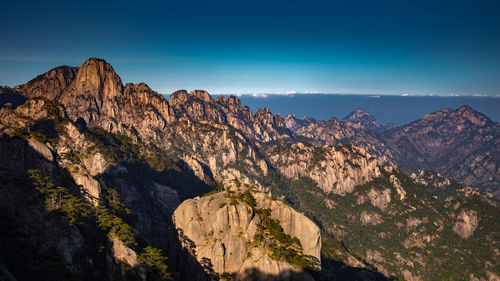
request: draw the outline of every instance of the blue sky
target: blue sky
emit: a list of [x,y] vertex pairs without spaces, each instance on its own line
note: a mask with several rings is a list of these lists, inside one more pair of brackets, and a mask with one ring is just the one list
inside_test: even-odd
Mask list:
[[435,1],[418,0],[380,1],[372,0],[332,1],[262,1],[258,0],[206,1],[86,1],[75,4],[65,1],[9,1],[3,4],[0,20],[0,85],[14,85],[23,83],[53,67],[65,64],[78,66],[89,57],[101,57],[111,63],[124,82],[147,82],[153,89],[166,94],[178,89],[206,89],[213,94],[297,92],[390,94],[477,94],[500,95],[500,1]]

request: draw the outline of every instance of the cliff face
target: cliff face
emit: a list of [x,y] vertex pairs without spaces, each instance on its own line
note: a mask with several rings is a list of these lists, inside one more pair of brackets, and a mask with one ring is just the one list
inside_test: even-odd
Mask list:
[[114,71],[111,65],[101,59],[89,59],[79,68],[76,78],[64,91],[59,100],[66,108],[66,112],[73,121],[82,120],[88,127],[98,126],[113,132],[123,133],[131,136],[138,133],[141,138],[148,139],[157,139],[161,132],[172,118],[173,113],[167,101],[159,94],[153,91],[144,83],[136,85],[128,84],[124,87],[119,76]]
[[308,177],[314,180],[318,185],[318,187],[328,193],[331,192],[339,194],[343,194],[352,192],[355,186],[365,183],[380,175],[381,163],[360,148],[351,146],[342,146],[336,147],[330,146],[316,147],[306,143],[296,143],[289,145],[278,145],[270,147],[266,151],[266,155],[273,165],[286,177],[292,179],[296,179],[302,177]]
[[[248,193],[246,198],[237,193],[230,190],[213,195],[186,200],[174,212],[173,219],[183,245],[188,248],[199,261],[203,261],[211,265],[206,271],[212,270],[221,275],[229,273],[236,280],[314,280],[311,276],[303,271],[304,262],[311,260],[310,267],[319,266],[321,243],[319,228],[310,220],[283,203],[272,199],[266,194],[255,192]],[[281,238],[273,236],[275,229],[266,228],[265,220],[274,220],[282,231],[281,235],[288,235],[289,238],[298,239],[298,243],[294,244]],[[293,251],[294,257],[286,257],[280,251]],[[289,243],[288,250],[284,249],[285,243]],[[270,213],[270,217],[263,216]],[[268,210],[267,214],[261,211]]]

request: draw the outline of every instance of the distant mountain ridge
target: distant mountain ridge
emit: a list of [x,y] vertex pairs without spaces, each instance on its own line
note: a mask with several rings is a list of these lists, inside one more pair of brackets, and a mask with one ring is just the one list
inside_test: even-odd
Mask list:
[[[445,109],[428,114],[421,119],[405,125],[399,126],[390,125],[386,127],[382,127],[373,116],[359,108],[341,122],[334,119],[327,121],[319,121],[309,118],[298,121],[292,116],[287,116],[287,124],[294,134],[326,144],[333,144],[345,142],[362,146],[370,152],[395,162],[401,168],[408,172],[414,172],[420,169],[427,169],[434,170],[448,177],[462,182],[468,185],[476,186],[500,196],[500,124],[492,121],[486,116],[474,110],[468,106],[463,106],[455,110]],[[357,127],[352,124],[362,125]]]

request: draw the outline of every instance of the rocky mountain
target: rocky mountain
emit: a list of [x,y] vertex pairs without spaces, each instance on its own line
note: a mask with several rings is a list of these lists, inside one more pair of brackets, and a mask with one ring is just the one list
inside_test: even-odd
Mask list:
[[303,137],[316,143],[335,145],[339,143],[345,143],[354,144],[362,147],[380,159],[392,161],[404,171],[411,173],[422,169],[433,170],[445,176],[472,186],[476,186],[500,196],[500,184],[499,180],[500,164],[499,140],[500,136],[500,125],[492,121],[487,117],[467,106],[462,106],[456,110],[446,109],[426,115],[424,118],[402,126],[381,126],[373,116],[369,115],[366,111],[359,109],[353,112],[342,121],[338,121],[333,118],[328,121],[317,121],[313,119],[306,119],[298,121],[292,116],[287,116],[287,125],[296,137]]
[[[144,84],[123,84],[111,66],[102,59],[89,59],[78,68],[60,67],[15,88],[2,88],[0,115],[1,230],[0,276],[7,280],[58,280],[62,279],[107,280],[309,280],[459,280],[495,280],[499,274],[499,204],[490,194],[458,184],[450,184],[434,172],[419,173],[410,178],[388,161],[399,155],[391,151],[399,128],[378,132],[371,131],[360,121],[320,121],[275,115],[265,108],[254,113],[235,97],[213,99],[206,91],[177,91],[167,100]],[[477,129],[489,137],[494,131],[484,129],[495,125],[478,121]]]
[[239,130],[249,138],[259,141],[267,141],[283,139],[290,139],[290,133],[287,129],[283,117],[279,114],[274,115],[267,109],[258,109],[254,115],[247,106],[242,107],[241,102],[238,98],[231,96],[226,100],[222,95],[214,100],[208,92],[200,90],[195,90],[188,94],[184,89],[173,93],[170,97],[170,103],[174,109],[177,117],[186,117],[191,120],[202,121],[212,120],[221,123],[226,123]]
[[383,133],[382,137],[394,153],[395,162],[407,171],[413,171],[424,168],[438,172],[445,176],[459,181],[469,185],[480,187],[499,196],[500,184],[500,124],[494,122],[484,115],[467,106],[463,106],[455,110],[447,109],[429,114],[419,120]]
[[294,139],[304,140],[319,146],[324,145],[353,144],[364,148],[366,151],[384,161],[391,159],[392,155],[391,151],[387,148],[385,142],[378,136],[376,132],[371,131],[364,126],[361,122],[340,121],[335,118],[326,121],[309,118],[298,119],[292,115],[286,116],[286,123],[288,127],[293,133]]
[[375,117],[367,112],[363,109],[357,109],[351,113],[342,120],[344,121],[353,122],[357,122],[361,123],[364,127],[371,131],[375,132],[379,132],[382,128],[382,125],[377,121]]

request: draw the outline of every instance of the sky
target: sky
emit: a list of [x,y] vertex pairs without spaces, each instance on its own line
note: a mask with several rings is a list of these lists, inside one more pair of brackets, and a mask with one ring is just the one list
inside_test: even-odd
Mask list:
[[216,0],[198,1],[189,0],[167,1],[124,1],[4,1],[0,18],[0,85],[12,86],[23,83],[56,66],[67,65],[79,66],[89,57],[100,57],[111,63],[124,82],[145,82],[160,93],[167,94],[179,89],[204,89],[215,95],[226,94],[305,92],[333,93],[438,95],[461,94],[500,95],[500,1],[450,1],[404,0],[390,1],[364,0],[324,1],[312,0],[302,1],[242,0],[220,1]]

